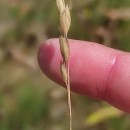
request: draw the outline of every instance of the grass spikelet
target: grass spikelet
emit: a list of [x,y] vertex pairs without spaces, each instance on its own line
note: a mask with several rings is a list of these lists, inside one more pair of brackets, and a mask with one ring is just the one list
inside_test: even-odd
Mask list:
[[64,63],[62,61],[60,65],[62,66],[60,66],[62,77],[65,82],[67,82],[68,78],[66,67]]
[[56,0],[56,4],[59,12],[61,15],[65,9],[65,4],[64,0]]
[[68,5],[66,5],[65,9],[61,15],[60,13],[60,21],[62,33],[63,33],[66,37],[69,30],[71,22],[70,13]]
[[70,55],[69,50],[69,44],[67,42],[69,41],[66,41],[66,40],[62,35],[59,39],[60,46],[60,50],[63,58],[66,64],[68,62],[69,56]]

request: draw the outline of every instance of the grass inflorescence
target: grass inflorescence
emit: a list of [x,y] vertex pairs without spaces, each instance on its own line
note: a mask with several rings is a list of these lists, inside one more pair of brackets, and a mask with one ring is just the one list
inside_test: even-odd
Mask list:
[[66,2],[63,0],[56,0],[56,2],[58,9],[60,17],[60,23],[61,31],[61,35],[59,39],[60,46],[60,50],[62,55],[62,59],[60,67],[62,78],[64,81],[66,85],[68,94],[68,103],[69,109],[70,125],[70,130],[72,130],[72,118],[71,101],[70,86],[69,69],[69,63],[70,49],[69,44],[68,37],[67,35],[70,27],[71,21],[70,8],[71,10],[72,5],[71,0],[70,0]]

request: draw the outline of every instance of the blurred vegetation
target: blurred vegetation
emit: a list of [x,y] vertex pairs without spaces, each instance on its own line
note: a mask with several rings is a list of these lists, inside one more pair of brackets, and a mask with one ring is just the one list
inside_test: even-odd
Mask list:
[[[66,130],[68,127],[68,122],[67,114],[68,110],[67,103],[67,95],[64,89],[48,79],[41,73],[37,63],[37,54],[38,48],[42,42],[46,39],[59,36],[59,20],[57,10],[55,5],[55,1],[49,0],[0,0],[0,130],[61,130]],[[82,1],[73,0],[72,21],[72,25],[68,36],[75,39],[79,39],[93,41],[115,48],[127,51],[130,51],[130,0],[80,0]],[[73,125],[75,130],[130,130],[130,116],[117,110],[110,108],[107,104],[74,94],[73,95],[73,117],[74,123]]]

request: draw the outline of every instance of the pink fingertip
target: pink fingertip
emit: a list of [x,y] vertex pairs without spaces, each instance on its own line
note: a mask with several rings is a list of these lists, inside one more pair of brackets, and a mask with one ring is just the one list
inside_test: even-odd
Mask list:
[[[99,44],[95,43],[75,40],[69,40],[70,44],[70,74],[71,90],[77,93],[99,99],[102,99],[107,101],[113,105],[125,111],[130,112],[130,80],[128,80],[130,77],[130,67],[127,65],[130,64],[130,54],[124,52],[109,48]],[[58,39],[51,39],[46,41],[41,45],[41,46],[38,53],[38,60],[40,67],[42,70],[49,78],[62,85],[64,85],[64,83],[61,77],[60,70],[60,62],[62,59],[60,52]],[[123,91],[126,94],[122,94]]]

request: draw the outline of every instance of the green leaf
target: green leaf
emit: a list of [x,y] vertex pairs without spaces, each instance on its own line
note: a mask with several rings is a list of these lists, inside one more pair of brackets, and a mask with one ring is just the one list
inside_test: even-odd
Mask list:
[[117,109],[113,107],[106,107],[102,108],[93,113],[88,116],[85,122],[86,125],[88,126],[92,126],[104,121],[105,120],[109,119],[110,118],[120,117],[120,116],[124,114],[124,112]]

